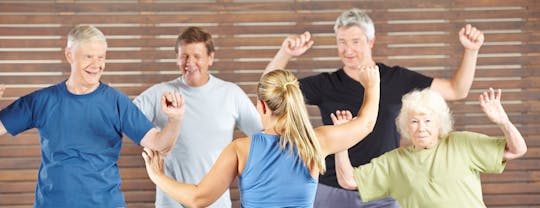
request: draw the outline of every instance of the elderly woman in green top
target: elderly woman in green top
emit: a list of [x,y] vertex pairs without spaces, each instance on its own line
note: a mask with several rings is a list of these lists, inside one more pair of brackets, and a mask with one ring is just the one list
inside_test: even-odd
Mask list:
[[[524,155],[527,149],[524,139],[518,130],[510,121],[500,102],[501,92],[500,88],[497,92],[490,88],[487,92],[482,93],[479,99],[482,110],[493,123],[497,124],[504,134],[504,138],[494,137],[472,132],[460,131],[452,131],[453,120],[449,109],[443,98],[435,92],[428,89],[420,91],[413,91],[402,98],[403,105],[396,122],[398,130],[403,138],[407,138],[412,142],[412,146],[399,148],[373,159],[370,163],[354,168],[351,165],[346,151],[336,153],[336,167],[339,184],[344,188],[358,191],[362,199],[368,201],[390,196],[396,199],[402,207],[485,207],[482,196],[480,173],[501,173],[504,169],[506,161],[518,158]],[[338,125],[351,119],[350,112],[337,112],[337,117],[333,117],[334,123]]]

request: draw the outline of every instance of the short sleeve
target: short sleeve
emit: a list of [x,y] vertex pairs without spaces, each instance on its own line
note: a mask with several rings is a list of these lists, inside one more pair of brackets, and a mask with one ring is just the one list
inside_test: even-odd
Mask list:
[[374,159],[369,163],[358,167],[354,169],[353,175],[356,182],[361,199],[365,202],[385,197],[389,195],[389,182],[388,163],[387,158],[389,154],[385,154]]
[[483,173],[501,173],[504,169],[506,164],[503,160],[503,155],[506,143],[506,139],[499,137],[492,137],[482,134],[471,132],[458,132],[450,135],[450,139],[457,143],[458,149],[465,151],[470,151],[465,155],[468,155],[470,166],[473,169]]
[[306,77],[299,80],[299,84],[303,95],[305,100],[305,103],[311,105],[317,105],[321,103],[322,101],[321,92],[321,85],[324,80],[323,79],[322,74],[318,74],[318,75]]
[[121,125],[122,132],[125,134],[133,141],[137,144],[140,144],[140,142],[147,132],[154,127],[153,125],[138,108],[136,105],[131,102],[128,97],[124,95],[120,95],[118,102],[119,107],[120,111]]
[[5,108],[0,111],[0,120],[8,132],[13,136],[14,136],[24,131],[35,127],[33,120],[34,115],[33,112],[32,107],[33,93],[20,98]]
[[152,87],[146,90],[134,99],[133,102],[142,112],[150,121],[153,121],[156,115],[156,106],[159,105],[160,100],[161,96],[156,89],[158,88],[156,87]]
[[261,131],[263,129],[261,120],[259,114],[256,109],[254,105],[249,98],[240,88],[235,85],[238,91],[235,96],[237,101],[236,106],[238,114],[237,113],[236,123],[239,129],[243,131],[246,135],[250,136],[256,133]]

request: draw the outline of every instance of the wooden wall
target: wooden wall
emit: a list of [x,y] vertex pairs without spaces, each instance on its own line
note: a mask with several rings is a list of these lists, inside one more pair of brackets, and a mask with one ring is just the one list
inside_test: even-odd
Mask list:
[[[334,1],[312,0],[208,0],[196,1],[148,0],[82,1],[64,0],[22,1],[0,1],[0,82],[8,86],[5,96],[0,99],[0,107],[4,107],[19,97],[40,88],[60,82],[68,77],[69,67],[63,55],[67,32],[76,24],[94,24],[107,35],[109,46],[106,71],[102,79],[132,97],[137,95],[152,84],[173,79],[180,75],[174,61],[173,48],[176,36],[188,26],[202,26],[214,34],[217,47],[216,64],[211,68],[213,75],[238,83],[253,99],[257,81],[262,71],[287,35],[310,30],[316,44],[307,54],[291,62],[288,67],[300,77],[333,70],[340,66],[333,31],[333,23],[341,11],[354,7],[367,10],[375,21],[377,41],[374,50],[375,60],[393,65],[400,65],[436,77],[449,77],[460,62],[463,49],[458,40],[458,31],[465,23],[471,23],[485,32],[486,40],[480,52],[475,80],[470,94],[465,100],[451,103],[456,119],[456,129],[476,131],[492,135],[501,135],[500,131],[485,118],[477,104],[478,93],[489,87],[504,88],[504,104],[511,118],[526,138],[530,150],[523,158],[509,163],[503,175],[482,175],[485,201],[489,207],[540,207],[540,71],[537,66],[540,62],[540,2],[533,0],[388,0]],[[33,202],[37,169],[40,162],[39,137],[34,129],[15,137],[0,136],[0,207],[29,207]],[[154,187],[147,177],[139,148],[126,138],[119,163],[128,207],[153,207]],[[320,124],[319,113],[316,108],[309,107],[314,124]],[[234,205],[238,207],[238,191],[233,189]]]

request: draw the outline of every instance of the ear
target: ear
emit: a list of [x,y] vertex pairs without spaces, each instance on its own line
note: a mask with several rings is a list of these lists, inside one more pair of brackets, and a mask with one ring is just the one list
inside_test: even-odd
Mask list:
[[266,114],[267,111],[267,107],[264,101],[260,100],[257,101],[260,102],[262,112],[264,113],[262,114]]
[[66,46],[64,53],[65,51],[65,55],[67,62],[68,60],[68,63],[72,64],[73,61],[72,52],[71,48],[67,47]]
[[214,57],[215,53],[213,52],[211,53],[210,53],[209,57],[208,66],[212,66],[213,65]]
[[370,41],[369,39],[368,44],[370,48],[374,48],[373,47],[375,43],[376,37],[374,36]]

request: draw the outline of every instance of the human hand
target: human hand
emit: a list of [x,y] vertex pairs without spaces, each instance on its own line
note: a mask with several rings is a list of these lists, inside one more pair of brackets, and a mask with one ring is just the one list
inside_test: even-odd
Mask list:
[[352,114],[350,111],[346,110],[341,110],[343,111],[337,110],[335,114],[333,113],[330,115],[334,125],[338,125],[349,122],[350,121],[353,119]]
[[462,28],[459,32],[459,39],[461,43],[464,47],[466,49],[475,50],[479,50],[482,45],[483,45],[484,41],[484,36],[483,32],[482,32],[475,27],[474,27],[469,24],[466,25],[466,26]]
[[177,119],[181,120],[183,116],[184,112],[184,101],[183,96],[178,93],[164,92],[161,98],[161,108],[165,115],[170,119]]
[[378,86],[380,83],[380,78],[379,69],[377,65],[374,65],[368,66],[363,65],[359,67],[359,81],[365,89],[366,88],[372,87],[374,86]]
[[143,159],[144,159],[147,172],[147,173],[151,180],[155,182],[160,175],[164,175],[164,161],[162,157],[158,151],[154,151],[146,147],[144,147],[142,154]]
[[284,40],[282,44],[281,49],[285,52],[290,56],[299,56],[306,52],[313,44],[314,42],[315,41],[311,40],[311,36],[310,32],[307,31],[299,35],[292,35],[288,37]]
[[479,99],[480,105],[483,111],[490,120],[496,124],[502,124],[506,122],[509,122],[509,119],[500,101],[501,95],[501,89],[498,89],[496,94],[492,88],[489,88],[489,91],[484,92],[480,94]]

